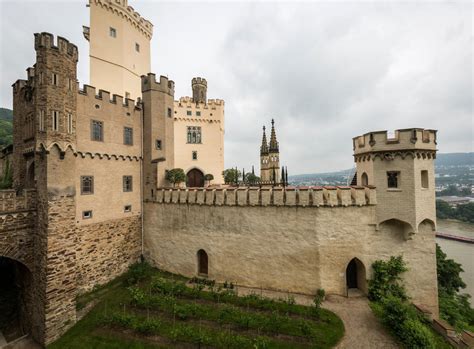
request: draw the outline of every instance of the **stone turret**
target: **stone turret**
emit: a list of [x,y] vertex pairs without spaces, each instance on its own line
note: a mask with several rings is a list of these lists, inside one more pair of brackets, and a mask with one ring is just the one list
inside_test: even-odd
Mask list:
[[260,176],[262,181],[267,181],[269,180],[268,175],[268,155],[269,153],[267,139],[265,130],[266,130],[265,126],[263,126],[263,130],[262,143],[260,149]]
[[377,186],[377,223],[381,224],[389,220],[397,220],[404,228],[405,238],[409,238],[413,234],[418,232],[420,224],[429,222],[434,230],[436,220],[435,197],[434,162],[436,155],[436,130],[413,128],[396,130],[393,136],[389,137],[386,131],[371,132],[353,139],[354,157],[357,168],[357,184],[362,185]]
[[206,104],[207,102],[207,83],[206,79],[198,77],[192,79],[192,83],[193,101],[195,103],[202,103]]
[[268,180],[278,182],[280,179],[280,174],[279,151],[279,145],[276,136],[275,128],[274,123],[273,118],[271,122],[272,126],[269,145],[269,164],[268,168],[270,177]]

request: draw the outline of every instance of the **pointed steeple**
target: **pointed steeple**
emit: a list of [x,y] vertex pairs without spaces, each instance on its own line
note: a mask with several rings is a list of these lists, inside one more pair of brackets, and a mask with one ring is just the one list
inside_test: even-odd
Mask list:
[[272,125],[270,141],[269,146],[269,151],[275,153],[279,153],[279,146],[276,137],[275,129],[274,125],[274,121],[272,118]]
[[263,133],[261,149],[261,155],[268,155],[269,150],[268,149],[268,145],[265,130],[265,126],[263,126]]

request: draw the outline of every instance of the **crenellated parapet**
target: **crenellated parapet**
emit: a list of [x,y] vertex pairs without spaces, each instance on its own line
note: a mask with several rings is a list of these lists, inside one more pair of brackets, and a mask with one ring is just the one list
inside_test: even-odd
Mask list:
[[79,95],[86,96],[89,98],[90,103],[96,103],[100,101],[108,102],[117,106],[125,109],[128,111],[136,109],[137,110],[142,110],[142,103],[139,97],[136,102],[132,99],[126,98],[120,95],[114,94],[111,96],[110,92],[101,89],[97,92],[96,88],[92,86],[84,84],[82,89],[78,90]]
[[26,189],[21,192],[18,195],[15,190],[0,190],[0,215],[11,213],[15,213],[27,211],[32,211],[36,210],[37,204],[37,193],[35,189]]
[[387,131],[378,131],[372,132],[353,138],[354,157],[356,162],[374,159],[378,157],[382,160],[390,160],[399,155],[403,159],[407,156],[434,159],[436,156],[437,134],[436,130],[416,128],[404,129],[397,130],[390,137]]
[[128,4],[128,0],[89,0],[89,6],[99,6],[104,9],[126,20],[133,26],[143,34],[150,40],[153,34],[153,24],[149,21],[144,18],[130,6]]
[[243,187],[235,188],[219,188],[215,189],[203,188],[191,188],[187,189],[167,188],[157,189],[154,203],[192,204],[215,206],[261,206],[314,207],[337,207],[358,206],[377,205],[375,188],[370,186],[365,187],[357,186],[326,186],[324,187],[298,187],[276,188]]
[[160,76],[159,82],[156,79],[156,75],[153,73],[148,73],[145,77],[145,75],[141,76],[141,80],[142,92],[150,90],[154,90],[158,91],[163,92],[169,95],[174,96],[174,89],[175,85],[173,81],[164,76]]
[[40,33],[34,33],[35,39],[35,50],[37,51],[43,49],[52,50],[56,50],[61,53],[68,57],[75,62],[79,61],[78,60],[78,51],[77,46],[71,43],[66,39],[62,37],[58,36],[57,38],[57,42],[55,45],[54,35],[46,32]]

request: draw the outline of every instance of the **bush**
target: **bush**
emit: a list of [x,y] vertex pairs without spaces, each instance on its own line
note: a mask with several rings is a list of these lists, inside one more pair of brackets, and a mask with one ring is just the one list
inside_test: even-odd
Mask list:
[[391,295],[406,301],[408,298],[404,289],[405,288],[398,283],[401,281],[401,274],[407,270],[406,264],[403,260],[401,256],[396,257],[392,256],[389,261],[384,261],[380,260],[376,261],[372,264],[373,272],[373,279],[369,280],[368,298],[372,301],[379,301]]
[[180,183],[185,181],[186,180],[186,176],[183,169],[179,168],[176,168],[166,171],[165,178],[168,181],[173,184],[173,186]]
[[134,285],[141,281],[145,280],[146,279],[151,275],[153,271],[151,266],[148,263],[144,262],[139,262],[141,263],[136,263],[130,266],[125,279],[125,283],[130,286],[130,285]]

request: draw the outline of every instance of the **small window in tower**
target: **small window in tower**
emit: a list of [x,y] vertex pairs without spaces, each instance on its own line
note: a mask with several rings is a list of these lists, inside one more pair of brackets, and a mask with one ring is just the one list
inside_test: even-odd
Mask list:
[[39,131],[44,132],[45,130],[45,123],[44,114],[44,110],[40,110],[39,113],[39,122],[38,120]]
[[155,147],[157,150],[161,150],[162,148],[162,144],[161,140],[157,140],[159,139],[155,140]]
[[83,219],[91,219],[92,217],[92,210],[86,210],[88,211],[83,211],[82,215]]
[[187,112],[187,116],[192,116],[192,111],[188,110]]
[[132,205],[125,205],[124,208],[124,212],[131,212],[132,210]]
[[73,81],[72,79],[68,79],[68,90],[71,91],[73,90]]
[[192,160],[197,160],[197,151],[192,151]]
[[429,184],[428,171],[426,170],[422,170],[421,173],[421,184],[422,188],[429,188]]
[[140,52],[140,45],[137,43],[135,43],[135,48],[136,52]]
[[74,133],[73,132],[73,122],[72,115],[73,114],[69,113],[67,115],[67,132],[70,134]]
[[94,141],[103,141],[103,122],[101,121],[92,120],[91,123],[91,139]]
[[52,130],[54,131],[58,131],[59,129],[59,112],[57,111],[53,111],[52,114]]
[[133,145],[133,128],[128,127],[124,127],[124,144],[127,145]]
[[94,177],[92,176],[81,176],[81,195],[86,195],[93,194],[94,192]]
[[196,116],[201,116],[201,112],[200,111],[196,111]]
[[116,38],[117,36],[117,32],[115,28],[110,27],[109,33],[111,37]]
[[123,176],[123,191],[126,192],[132,192],[133,186],[133,181],[132,176]]
[[43,72],[40,72],[39,75],[39,83],[42,84],[44,83]]
[[396,171],[388,171],[387,174],[387,184],[388,188],[399,188],[400,172]]
[[167,110],[167,115],[170,119],[172,116],[172,110],[173,109],[169,108]]
[[58,86],[59,84],[59,79],[58,74],[54,73],[52,73],[52,83],[54,86]]

